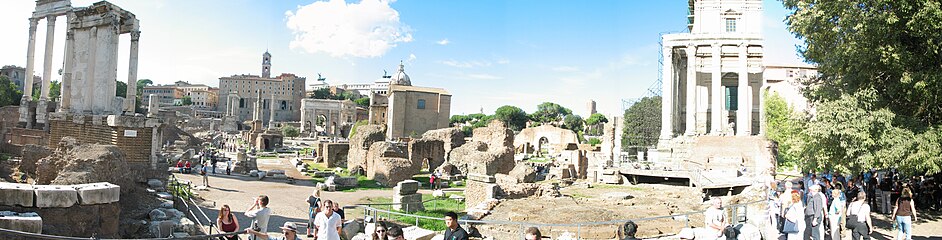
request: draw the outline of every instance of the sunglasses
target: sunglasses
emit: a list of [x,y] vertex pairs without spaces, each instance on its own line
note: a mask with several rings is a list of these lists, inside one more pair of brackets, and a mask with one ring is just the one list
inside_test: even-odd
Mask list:
[[386,232],[386,230],[376,230],[376,232]]

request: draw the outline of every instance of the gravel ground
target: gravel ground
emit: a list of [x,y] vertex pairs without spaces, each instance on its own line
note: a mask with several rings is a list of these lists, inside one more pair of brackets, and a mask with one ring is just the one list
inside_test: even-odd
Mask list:
[[[307,221],[308,205],[305,200],[312,193],[314,186],[310,180],[298,180],[293,184],[289,184],[282,180],[275,180],[268,178],[262,182],[250,177],[233,173],[233,175],[218,174],[209,176],[209,189],[196,191],[204,201],[204,210],[210,219],[214,221],[218,213],[218,209],[223,205],[229,205],[233,212],[239,220],[240,228],[246,228],[251,221],[243,213],[250,208],[254,197],[260,195],[268,195],[270,200],[269,206],[273,212],[268,226],[269,231],[276,230],[287,221],[299,223],[299,227],[303,232]],[[391,197],[393,193],[389,190],[368,190],[353,192],[322,192],[321,198],[339,202],[342,206],[359,204],[361,199],[369,197]],[[301,176],[286,159],[261,159],[258,163],[258,167],[262,170],[284,169],[289,176]],[[174,174],[178,178],[188,180],[199,186],[202,182],[201,176],[193,174]],[[348,219],[352,219],[351,215],[357,215],[355,210],[349,210]]]

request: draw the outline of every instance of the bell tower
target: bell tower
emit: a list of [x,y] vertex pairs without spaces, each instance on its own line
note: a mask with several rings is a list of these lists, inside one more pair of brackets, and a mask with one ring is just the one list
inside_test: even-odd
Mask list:
[[270,69],[271,71],[271,54],[267,51],[263,54],[262,69],[262,74],[261,74],[263,78],[270,78],[271,76]]

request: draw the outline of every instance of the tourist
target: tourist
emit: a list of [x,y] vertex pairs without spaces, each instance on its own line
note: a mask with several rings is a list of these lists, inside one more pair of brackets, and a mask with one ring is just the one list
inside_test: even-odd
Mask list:
[[538,240],[542,239],[542,235],[539,229],[535,227],[527,227],[529,228],[525,229],[524,236],[525,234],[525,240]]
[[371,235],[371,239],[374,240],[388,240],[387,235],[387,226],[385,222],[384,221],[380,221],[375,224],[375,228],[373,233]]
[[447,228],[444,233],[444,236],[443,240],[468,240],[469,238],[467,233],[464,229],[459,226],[457,213],[453,212],[446,212],[445,215],[445,223]]
[[190,172],[191,174],[191,166],[192,168],[190,160],[186,160],[184,167],[185,171],[185,173],[189,174]]
[[711,207],[707,209],[704,213],[704,219],[705,225],[704,231],[697,235],[698,239],[702,236],[708,239],[712,239],[717,238],[723,236],[723,231],[728,225],[728,221],[722,209],[722,201],[719,197],[715,197],[710,200]]
[[254,199],[254,203],[249,209],[245,211],[245,216],[253,219],[252,223],[251,228],[258,232],[263,233],[268,233],[267,229],[269,220],[270,219],[271,211],[267,206],[269,203],[269,199],[266,195],[261,195]]
[[864,192],[860,192],[854,202],[849,205],[847,211],[847,221],[851,221],[850,217],[855,219],[856,224],[853,224],[854,228],[852,229],[852,239],[855,240],[860,239],[869,240],[872,233],[872,221],[870,215],[871,211],[870,206],[867,202],[868,195]]
[[315,238],[321,240],[340,240],[340,234],[342,226],[342,223],[338,214],[333,214],[332,201],[328,200],[321,200],[321,210],[315,218]]
[[801,201],[801,193],[797,190],[792,190],[790,194],[783,194],[783,196],[790,196],[790,198],[783,197],[783,201],[782,204],[785,211],[783,215],[786,222],[784,223],[782,232],[786,234],[787,240],[799,240],[804,239],[803,237],[805,228],[804,213],[804,208]]
[[[227,205],[223,205],[219,212],[216,223],[221,232],[232,233],[238,231],[239,227],[238,219],[231,212],[231,208]],[[230,240],[238,239],[238,235],[229,235],[224,238]]]
[[823,224],[824,212],[826,209],[825,198],[823,194],[821,194],[821,185],[815,184],[809,187],[809,193],[807,197],[808,200],[804,210],[806,226],[806,230],[805,235],[806,239],[821,240],[823,233]]
[[339,215],[341,222],[341,224],[346,221],[345,216],[345,211],[340,206],[338,202],[333,202],[332,206],[332,210],[338,215]]
[[636,240],[639,239],[635,237],[637,230],[638,226],[634,222],[629,220],[623,224],[622,229],[623,236],[623,240]]
[[319,187],[315,187],[315,188],[311,195],[307,199],[307,203],[309,203],[309,212],[308,216],[309,216],[307,228],[307,237],[310,238],[314,237],[312,231],[315,227],[314,224],[314,220],[317,215],[320,211],[320,206],[319,206],[321,199],[320,194],[321,190]]
[[894,207],[893,216],[895,216],[896,225],[899,230],[896,239],[912,240],[912,222],[916,221],[916,215],[915,204],[912,198],[912,191],[908,188],[903,188],[900,198],[896,202]]
[[231,158],[227,158],[227,164],[226,171],[226,175],[231,175],[231,172],[233,165]]
[[178,160],[177,164],[176,165],[176,166],[178,169],[180,173],[185,173],[184,170],[184,165],[183,160]]
[[209,166],[206,164],[209,162],[204,162],[201,167],[199,172],[201,176],[202,174],[203,185],[207,187],[210,187],[208,181],[208,176]]
[[832,240],[840,240],[841,232],[841,226],[842,218],[844,215],[844,213],[846,202],[845,198],[840,189],[831,189],[831,194],[835,198],[830,202],[830,206],[828,209],[827,217],[829,221],[830,231],[830,235]]
[[211,160],[212,172],[215,176],[216,173],[216,170],[218,161],[217,157],[214,155],[210,157]]
[[767,195],[768,209],[768,213],[769,217],[768,220],[769,226],[774,228],[777,226],[781,211],[779,198],[778,185],[777,181],[770,181]]
[[284,236],[282,237],[269,236],[266,232],[260,232],[250,228],[245,229],[246,233],[253,237],[257,239],[280,240],[301,240],[297,235],[297,228],[294,223],[290,222],[285,222],[281,228]]
[[[403,232],[401,228],[397,226],[391,226],[387,231],[386,236],[387,236],[389,240],[405,240]],[[445,238],[442,240],[449,240],[452,238]]]

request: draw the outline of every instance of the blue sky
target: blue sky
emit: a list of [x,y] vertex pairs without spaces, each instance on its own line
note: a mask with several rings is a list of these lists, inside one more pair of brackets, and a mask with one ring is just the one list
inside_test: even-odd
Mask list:
[[[502,105],[515,105],[531,113],[539,103],[548,101],[562,104],[580,115],[587,115],[586,102],[596,100],[600,112],[612,115],[621,111],[621,100],[645,96],[658,77],[659,33],[685,31],[687,1],[590,1],[524,0],[436,1],[400,0],[392,2],[376,0],[350,1],[334,0],[328,1],[299,0],[283,1],[212,0],[191,1],[179,0],[112,0],[115,4],[136,14],[141,23],[140,67],[138,77],[165,84],[180,80],[217,86],[219,77],[245,73],[260,74],[261,53],[267,49],[273,56],[273,74],[288,72],[307,77],[310,84],[320,72],[330,84],[373,82],[386,71],[395,71],[399,61],[403,61],[414,85],[445,88],[453,94],[451,114],[490,113]],[[5,37],[0,40],[0,65],[25,65],[28,22],[35,0],[12,0],[0,10],[0,29]],[[786,12],[779,1],[765,0],[764,32],[767,64],[801,64],[794,47],[801,42],[786,32],[783,20]],[[62,64],[65,18],[57,20],[54,62],[56,69]],[[118,78],[125,82],[128,36],[123,36],[120,44]],[[45,22],[40,22],[37,39],[37,73],[41,75]],[[94,0],[73,0],[73,6],[89,6]]]

